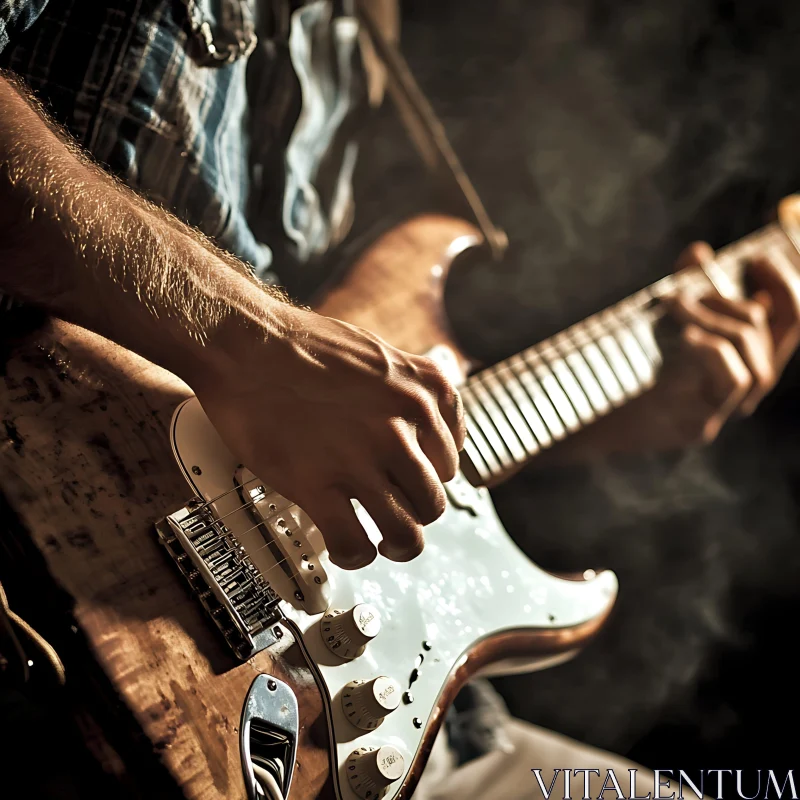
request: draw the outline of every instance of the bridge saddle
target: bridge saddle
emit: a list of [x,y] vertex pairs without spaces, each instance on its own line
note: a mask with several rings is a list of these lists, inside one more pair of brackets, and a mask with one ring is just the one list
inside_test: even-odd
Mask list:
[[283,617],[278,596],[224,523],[216,517],[209,506],[197,500],[192,500],[186,506],[156,523],[156,530],[160,540],[210,617],[219,629],[236,656],[244,660],[275,643],[284,633],[278,624]]

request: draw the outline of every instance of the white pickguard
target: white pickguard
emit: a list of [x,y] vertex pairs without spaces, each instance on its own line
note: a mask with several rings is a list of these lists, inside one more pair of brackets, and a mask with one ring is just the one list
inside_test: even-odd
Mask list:
[[[341,800],[359,800],[344,776],[344,762],[356,747],[392,744],[405,754],[405,772],[409,770],[442,687],[450,673],[467,659],[466,652],[478,641],[498,632],[525,629],[563,629],[583,624],[605,613],[614,602],[618,583],[612,572],[603,572],[589,581],[572,581],[554,577],[535,566],[515,545],[498,520],[486,488],[475,489],[461,478],[456,486],[464,504],[473,504],[476,515],[449,502],[443,517],[427,527],[425,552],[409,563],[396,563],[380,556],[368,567],[355,571],[340,570],[322,554],[331,586],[332,607],[347,609],[360,602],[371,603],[381,613],[381,632],[354,661],[342,663],[324,645],[319,630],[320,615],[305,614],[294,601],[281,603],[287,618],[298,628],[330,699],[330,718],[334,738],[335,784]],[[206,417],[198,401],[193,397],[178,408],[173,419],[172,441],[176,458],[189,484],[198,495],[208,500],[230,490],[237,464]],[[376,730],[365,732],[352,726],[342,712],[340,690],[351,680],[381,675],[393,677],[414,695],[411,704],[402,703]],[[253,527],[245,511],[233,511],[242,503],[233,491],[216,504],[219,514],[229,514],[225,522],[234,533]],[[543,663],[507,664],[505,672],[542,667]],[[395,796],[403,781],[398,779],[383,796],[389,800]],[[418,667],[419,678],[409,687],[410,674]],[[278,579],[272,585],[285,598]],[[281,571],[275,568],[268,577],[277,577]],[[431,645],[429,652],[423,649],[423,640]]]

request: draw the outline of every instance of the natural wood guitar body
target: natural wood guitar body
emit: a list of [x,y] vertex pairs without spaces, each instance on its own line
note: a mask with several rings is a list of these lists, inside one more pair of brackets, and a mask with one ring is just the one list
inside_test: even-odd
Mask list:
[[295,778],[298,796],[314,796],[324,785],[329,765],[325,737],[317,744],[311,740],[312,724],[323,708],[315,685],[307,671],[262,653],[244,665],[235,663],[157,544],[152,529],[153,522],[187,496],[187,486],[175,467],[168,435],[170,418],[177,404],[191,393],[186,386],[170,374],[92,334],[58,321],[21,346],[6,365],[1,410],[7,436],[2,449],[3,491],[44,556],[53,577],[74,600],[76,620],[91,643],[98,661],[186,796],[194,798],[243,798],[237,732],[243,699],[257,671],[269,671],[296,686],[303,722],[300,765]]
[[[0,398],[4,435],[2,447],[2,490],[45,560],[51,576],[73,599],[75,619],[90,643],[95,658],[174,781],[177,794],[200,800],[244,798],[237,730],[244,697],[257,672],[269,672],[292,685],[298,697],[302,727],[291,797],[300,800],[333,797],[322,699],[307,666],[292,648],[278,656],[264,651],[242,664],[233,659],[157,543],[152,523],[184,502],[189,492],[170,451],[169,424],[174,409],[191,392],[174,376],[96,335],[60,321],[52,321],[27,339],[15,343],[5,364]],[[345,280],[319,303],[319,311],[370,328],[405,349],[423,353],[438,343],[454,347],[442,309],[442,290],[451,261],[458,251],[479,242],[479,235],[467,222],[425,215],[393,230],[364,255]],[[461,685],[480,665],[508,654],[560,652],[575,648],[599,626],[601,621],[564,635],[519,640],[510,635],[484,642],[452,679],[441,698],[448,703]],[[401,796],[409,797],[425,761],[419,758]],[[442,719],[439,713],[429,725],[423,749],[427,752]]]
[[452,265],[457,256],[482,243],[481,233],[466,221],[446,216],[424,215],[412,219],[388,232],[351,267],[344,279],[320,298],[315,307],[320,313],[350,322],[377,333],[394,345],[409,352],[426,353],[436,345],[446,345],[456,353],[465,374],[470,365],[470,358],[460,350],[453,337],[443,306],[444,287]]

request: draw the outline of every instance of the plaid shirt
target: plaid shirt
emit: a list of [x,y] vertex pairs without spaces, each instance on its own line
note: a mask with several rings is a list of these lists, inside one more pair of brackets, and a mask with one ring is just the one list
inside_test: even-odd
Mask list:
[[[0,66],[24,78],[54,116],[93,156],[127,184],[173,212],[252,265],[265,280],[275,280],[270,267],[284,253],[301,262],[324,252],[345,235],[352,216],[351,179],[357,144],[344,133],[353,128],[352,119],[367,103],[357,44],[357,25],[351,16],[332,16],[331,2],[290,3],[286,0],[118,0],[103,4],[72,0],[0,0]],[[231,43],[233,52],[225,63],[210,56],[209,41],[223,54]]]

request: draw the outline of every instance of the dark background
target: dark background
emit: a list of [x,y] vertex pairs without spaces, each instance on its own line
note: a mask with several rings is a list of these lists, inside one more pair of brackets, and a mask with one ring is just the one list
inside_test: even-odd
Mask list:
[[[403,49],[497,223],[507,230],[513,246],[504,265],[478,264],[460,270],[449,286],[451,316],[468,351],[490,362],[535,342],[667,273],[681,248],[696,238],[721,246],[764,224],[780,197],[800,188],[800,4],[789,2],[526,0],[406,2]],[[635,758],[653,767],[792,766],[797,752],[787,728],[799,710],[794,675],[795,630],[800,606],[800,534],[796,502],[800,459],[796,405],[798,370],[794,363],[777,391],[752,419],[731,424],[714,446],[667,457],[630,459],[568,470],[529,470],[494,493],[505,526],[537,562],[549,568],[613,567],[621,579],[621,600],[607,631],[573,663],[536,675],[497,682],[514,714]],[[420,190],[425,177],[390,110],[378,116],[361,162],[359,219],[363,227],[402,209],[433,207],[437,201]]]

